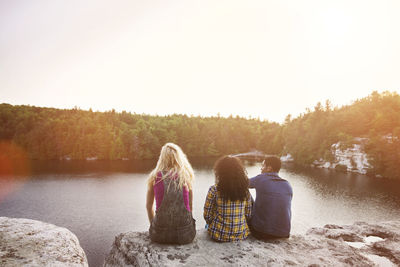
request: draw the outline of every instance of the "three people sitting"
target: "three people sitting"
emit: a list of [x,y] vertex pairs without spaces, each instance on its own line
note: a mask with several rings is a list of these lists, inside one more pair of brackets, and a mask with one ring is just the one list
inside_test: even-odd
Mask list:
[[[291,224],[291,203],[293,192],[289,182],[279,177],[278,173],[281,166],[280,158],[267,156],[263,162],[260,174],[248,180],[246,171],[240,159],[232,156],[224,156],[217,161],[214,167],[215,183],[209,189],[204,206],[204,217],[209,236],[214,240],[220,242],[238,241],[246,238],[251,233],[256,239],[263,239],[289,237]],[[196,234],[195,223],[192,214],[192,202],[193,198],[192,183],[194,176],[193,170],[186,156],[178,145],[168,143],[163,146],[156,167],[149,175],[146,205],[150,225],[149,232],[151,240],[158,243],[185,244],[192,242]],[[256,198],[254,202],[248,188],[256,188]],[[154,199],[156,203],[156,210],[155,215],[153,208]]]

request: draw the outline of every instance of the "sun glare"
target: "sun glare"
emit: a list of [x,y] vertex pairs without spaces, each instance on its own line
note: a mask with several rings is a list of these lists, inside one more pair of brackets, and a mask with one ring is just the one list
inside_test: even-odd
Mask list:
[[25,181],[29,177],[30,171],[30,163],[28,159],[27,154],[22,148],[12,142],[2,141],[0,144],[0,202],[8,195],[18,189]]

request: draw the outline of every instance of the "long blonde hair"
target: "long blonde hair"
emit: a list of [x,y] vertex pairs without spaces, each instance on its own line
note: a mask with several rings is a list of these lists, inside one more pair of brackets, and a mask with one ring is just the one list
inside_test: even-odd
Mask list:
[[152,171],[149,176],[148,181],[148,186],[153,186],[155,182],[158,172],[167,172],[167,175],[163,175],[163,179],[169,176],[176,174],[178,178],[178,185],[181,189],[185,185],[188,189],[192,189],[192,182],[194,178],[194,173],[192,167],[189,162],[186,156],[182,150],[178,145],[171,143],[166,143],[162,148],[160,154],[156,167]]

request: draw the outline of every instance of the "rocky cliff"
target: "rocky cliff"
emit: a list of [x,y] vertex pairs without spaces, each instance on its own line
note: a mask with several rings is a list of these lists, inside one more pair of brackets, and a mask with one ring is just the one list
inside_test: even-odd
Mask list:
[[322,159],[322,158],[313,162],[313,166],[321,168],[337,169],[339,170],[359,173],[363,174],[367,174],[371,167],[368,156],[364,150],[365,145],[369,140],[366,138],[358,138],[358,137],[353,140],[354,143],[350,145],[344,145],[340,142],[336,143],[331,146],[331,151],[333,158],[332,162]]
[[[362,174],[367,174],[372,167],[369,161],[369,157],[366,153],[364,149],[365,145],[369,140],[366,138],[354,138],[354,143],[350,145],[344,145],[340,142],[331,145],[331,150],[332,160],[328,161],[321,158],[319,160],[315,160],[311,165],[311,166],[320,168],[335,169],[342,171],[354,172]],[[282,162],[294,162],[294,158],[288,153],[280,158]]]
[[151,243],[146,232],[130,232],[121,234],[117,236],[110,252],[103,265],[108,267],[115,266],[286,266],[290,265],[311,266],[396,266],[400,265],[400,222],[388,222],[377,224],[369,224],[360,222],[353,225],[340,226],[336,225],[327,225],[322,228],[312,228],[304,235],[294,235],[287,239],[278,239],[267,241],[258,241],[251,237],[244,241],[229,243],[217,243],[210,240],[205,230],[199,230],[193,243],[186,245],[162,245]]
[[43,222],[26,219],[17,219],[4,217],[0,217],[0,266],[88,266],[86,256],[78,241],[77,237],[67,229]]

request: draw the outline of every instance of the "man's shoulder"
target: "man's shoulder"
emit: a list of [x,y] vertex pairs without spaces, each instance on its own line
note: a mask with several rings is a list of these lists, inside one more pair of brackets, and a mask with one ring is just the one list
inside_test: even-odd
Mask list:
[[289,183],[288,180],[287,180],[284,178],[278,175],[277,177],[276,175],[277,179],[278,180]]
[[291,188],[291,185],[288,180],[287,180],[283,178],[277,173],[269,173],[269,180],[272,182],[276,182],[280,184],[282,186]]
[[290,185],[289,181],[283,178],[277,173],[262,173],[256,176],[251,178],[250,180],[254,180],[252,181],[259,180],[263,180],[267,182],[282,182],[289,185],[290,187]]
[[284,183],[290,186],[290,185],[289,181],[285,179],[280,176],[277,176],[276,180]]
[[262,173],[260,174],[259,174],[249,179],[254,179],[252,180],[256,179],[259,179],[263,177],[265,175]]
[[268,173],[263,173],[258,176],[261,176],[262,178],[266,178],[270,180],[285,180],[279,176],[279,173],[274,172],[270,172]]
[[283,191],[290,193],[288,194],[293,194],[293,190],[291,185],[288,180],[284,179],[280,177],[279,178],[278,180],[277,178],[277,182],[279,182],[279,186],[280,190],[285,190]]

